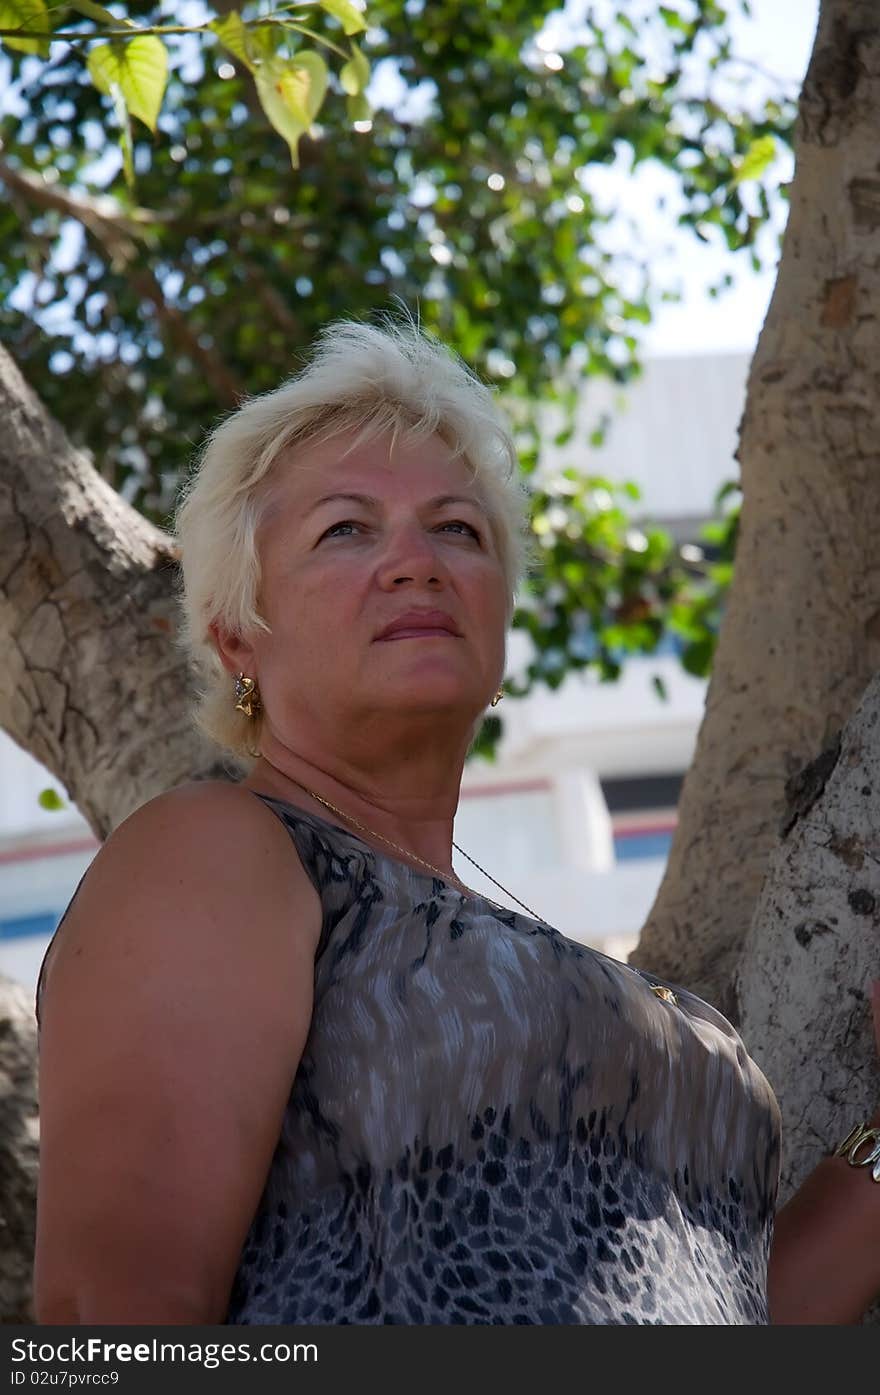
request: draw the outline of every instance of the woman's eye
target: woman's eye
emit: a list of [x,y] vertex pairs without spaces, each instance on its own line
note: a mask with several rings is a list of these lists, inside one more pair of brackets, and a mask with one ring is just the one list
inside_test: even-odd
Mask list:
[[[450,528],[466,529],[479,541],[481,535],[475,527],[463,520],[453,520],[439,526],[443,529]],[[332,536],[338,529],[349,528],[359,528],[363,526],[353,520],[343,520],[325,530],[321,538]]]

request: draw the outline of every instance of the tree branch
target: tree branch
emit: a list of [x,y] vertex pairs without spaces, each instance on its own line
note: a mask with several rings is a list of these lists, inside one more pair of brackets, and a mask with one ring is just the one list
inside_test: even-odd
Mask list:
[[223,407],[235,407],[245,394],[245,388],[230,371],[218,354],[204,345],[190,327],[183,313],[168,302],[158,279],[146,260],[142,240],[145,226],[158,221],[148,210],[139,210],[133,215],[124,214],[112,199],[84,196],[62,187],[49,185],[32,173],[14,168],[0,160],[0,181],[35,208],[54,211],[79,223],[115,272],[125,272],[138,294],[153,305],[170,342],[177,351],[186,354],[200,367]]

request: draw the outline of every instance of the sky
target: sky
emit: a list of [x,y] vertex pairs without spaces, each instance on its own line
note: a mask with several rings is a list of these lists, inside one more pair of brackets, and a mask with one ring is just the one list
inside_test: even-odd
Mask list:
[[[691,233],[680,232],[664,240],[673,240],[677,249],[665,264],[673,279],[685,277],[685,297],[678,305],[661,305],[642,338],[645,351],[652,355],[718,351],[752,351],[757,342],[775,282],[775,266],[758,276],[752,271],[747,254],[735,256],[720,247],[704,247]],[[799,89],[807,66],[817,26],[819,0],[751,0],[752,18],[734,15],[735,51],[739,57],[753,60]],[[706,295],[705,286],[719,280],[726,270],[736,278],[732,289],[713,300]],[[777,161],[780,183],[791,177],[791,161]],[[771,257],[776,258],[775,233],[765,244]],[[784,225],[785,205],[780,201],[778,213],[780,229]],[[652,176],[648,173],[642,177],[644,190],[652,189]],[[628,175],[631,187],[641,180]],[[631,192],[635,203],[640,198]]]

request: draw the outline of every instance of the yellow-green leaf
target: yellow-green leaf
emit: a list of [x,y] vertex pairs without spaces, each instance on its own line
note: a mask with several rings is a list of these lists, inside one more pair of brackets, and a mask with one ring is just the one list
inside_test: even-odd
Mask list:
[[209,26],[226,49],[244,66],[253,72],[254,66],[249,53],[247,31],[238,11],[233,10],[226,15],[212,20]]
[[286,37],[282,25],[275,23],[264,23],[245,28],[247,50],[252,61],[268,61],[274,58],[279,47]]
[[352,41],[351,48],[351,59],[340,69],[340,78],[344,91],[351,96],[355,96],[362,92],[370,81],[370,67],[369,62],[356,44]]
[[340,71],[340,79],[344,90],[348,96],[353,97],[357,96],[361,90],[359,78],[353,63],[349,61],[344,64]]
[[123,160],[123,168],[125,180],[129,191],[133,194],[135,186],[134,153],[130,115],[120,85],[114,83],[111,91],[120,128],[120,144]]
[[284,98],[283,89],[277,75],[273,70],[274,66],[272,60],[261,64],[255,75],[255,83],[260,102],[271,125],[283,138],[289,146],[292,166],[295,170],[299,167],[298,152],[298,143],[307,128],[307,123],[293,114]]
[[368,121],[372,119],[372,110],[370,102],[362,92],[353,95],[349,95],[346,100],[348,118],[352,123]]
[[167,49],[157,36],[144,35],[131,40],[115,41],[94,47],[88,55],[87,66],[91,78],[98,91],[112,95],[113,86],[118,85],[128,111],[155,132],[167,80],[168,62]]
[[320,110],[326,90],[326,63],[317,53],[297,53],[296,59],[266,59],[257,69],[254,79],[261,105],[276,131],[284,137],[290,147],[290,159],[295,171],[300,165],[300,138],[311,125]]
[[300,51],[286,64],[290,74],[290,82],[295,88],[304,107],[310,124],[316,119],[324,100],[328,83],[328,72],[326,63],[319,54],[309,51]]
[[[48,38],[50,27],[47,9],[44,0],[0,0],[0,29],[8,30],[19,29],[28,33],[31,37],[16,38],[5,35],[0,41],[3,45],[20,52],[46,57],[49,52]],[[46,38],[38,37],[44,33]]]
[[113,102],[116,117],[120,132],[120,146],[123,162],[123,171],[126,184],[130,192],[134,193],[135,186],[134,155],[130,116],[121,87],[116,80],[111,82],[109,94]]
[[298,169],[298,141],[312,124],[323,102],[328,78],[326,65],[320,56],[311,52],[299,53],[292,59],[271,58],[261,63],[254,76],[259,98],[267,117],[274,128],[286,141],[290,149],[293,167]]
[[128,27],[134,29],[140,28],[134,22],[127,18],[120,18],[104,7],[90,0],[68,0],[69,6],[77,12],[98,22],[108,25],[112,28]]
[[776,147],[774,138],[769,135],[757,138],[753,141],[740,161],[733,180],[734,184],[757,179],[772,162],[776,153]]
[[60,810],[67,807],[65,802],[54,788],[48,787],[38,793],[38,804],[43,808],[49,810]]
[[349,36],[367,29],[367,23],[363,15],[350,0],[318,0],[319,6],[343,25],[344,33]]

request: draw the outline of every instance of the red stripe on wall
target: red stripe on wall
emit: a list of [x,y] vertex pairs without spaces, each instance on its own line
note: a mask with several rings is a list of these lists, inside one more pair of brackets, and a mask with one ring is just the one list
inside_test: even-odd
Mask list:
[[100,846],[99,841],[93,838],[82,838],[54,843],[43,843],[29,847],[21,847],[14,849],[0,850],[0,864],[38,860],[69,854],[89,851],[96,852]]

